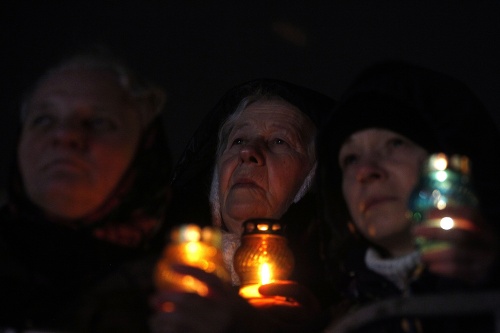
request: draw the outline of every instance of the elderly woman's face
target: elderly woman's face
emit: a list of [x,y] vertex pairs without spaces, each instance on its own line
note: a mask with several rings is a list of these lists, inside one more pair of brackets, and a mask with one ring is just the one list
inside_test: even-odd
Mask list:
[[106,72],[88,69],[68,69],[53,73],[38,86],[29,103],[27,116],[24,122],[18,150],[18,160],[24,185],[30,198],[49,214],[65,219],[74,219],[83,217],[101,205],[115,187],[129,165],[134,155],[141,131],[138,113],[134,105],[112,75]]
[[421,147],[400,134],[385,129],[368,129],[353,133],[341,147],[339,155],[339,163],[343,173],[343,193],[353,221],[360,232],[369,240],[391,252],[406,251],[411,250],[413,246],[410,230],[410,222],[406,215],[408,199],[418,179],[421,166],[428,153]]
[[252,218],[266,217],[271,218],[280,218],[292,203],[294,198],[312,167],[313,163],[308,153],[308,149],[313,133],[311,122],[294,106],[284,101],[276,99],[255,102],[251,104],[244,110],[236,121],[229,135],[228,142],[219,160],[219,194],[222,218],[227,228],[234,233],[241,233],[243,221]]

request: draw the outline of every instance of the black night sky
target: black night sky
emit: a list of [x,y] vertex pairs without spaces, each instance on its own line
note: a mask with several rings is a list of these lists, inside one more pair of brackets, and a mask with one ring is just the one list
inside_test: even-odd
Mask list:
[[203,116],[231,86],[259,77],[279,78],[310,87],[336,98],[363,68],[376,61],[391,59],[404,60],[444,72],[462,80],[474,90],[500,125],[500,3],[492,1],[417,1],[383,0],[278,1],[264,0],[242,1],[181,0],[177,1],[144,0],[140,1],[107,1],[1,2],[2,67],[1,74],[3,112],[0,119],[2,135],[0,147],[4,157],[0,169],[3,183],[14,143],[18,106],[23,92],[43,70],[61,55],[72,48],[93,44],[107,45],[139,72],[164,87],[168,91],[167,124],[173,157],[177,158]]

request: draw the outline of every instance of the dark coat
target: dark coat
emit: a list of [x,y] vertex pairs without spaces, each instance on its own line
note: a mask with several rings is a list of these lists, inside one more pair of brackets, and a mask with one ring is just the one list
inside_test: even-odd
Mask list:
[[[350,251],[341,268],[341,276],[336,285],[342,292],[342,301],[334,305],[332,310],[334,318],[341,318],[346,315],[355,313],[359,309],[364,306],[375,304],[379,301],[384,300],[396,299],[404,294],[404,298],[415,296],[448,294],[453,295],[457,292],[476,292],[476,288],[453,279],[439,277],[424,270],[414,277],[410,277],[406,290],[402,291],[391,282],[383,276],[371,270],[366,266],[364,258],[367,247],[360,247]],[[447,332],[494,332],[494,319],[491,313],[477,314],[463,314],[459,316],[433,316],[417,318],[410,316],[397,316],[393,318],[381,312],[379,317],[382,318],[378,322],[372,321],[371,325],[365,326],[353,332],[374,333],[393,333],[416,332],[434,333]],[[433,304],[424,304],[432,309]]]
[[[318,172],[322,208],[324,219],[331,228],[333,237],[330,249],[332,276],[339,289],[354,306],[363,306],[373,301],[401,295],[400,291],[383,277],[368,269],[364,262],[364,254],[369,243],[360,236],[353,236],[348,227],[349,215],[341,193],[341,173],[338,163],[338,154],[342,143],[348,136],[356,131],[372,127],[385,128],[404,135],[431,153],[438,152],[467,155],[471,160],[474,185],[480,201],[480,212],[497,234],[500,218],[500,177],[496,169],[500,162],[500,133],[489,113],[475,95],[462,83],[443,74],[408,64],[390,62],[373,66],[363,72],[343,95],[331,117],[324,126],[317,145],[319,165]],[[411,293],[424,294],[443,293],[451,290],[464,291],[469,288],[463,284],[424,272],[411,286]],[[498,266],[491,273],[489,285],[498,283]]]
[[[88,226],[71,228],[53,222],[27,198],[22,186],[17,167],[13,168],[9,202],[0,212],[0,327],[81,332],[147,332],[147,298],[153,287],[151,275],[152,269],[163,244],[163,226],[162,221],[168,201],[168,179],[170,172],[170,161],[161,121],[159,116],[145,132],[134,160],[121,182],[119,188],[103,206],[99,214],[94,214],[85,221],[76,221],[74,226],[83,225]],[[96,239],[93,235],[93,230],[100,227],[138,223],[143,219],[156,219],[155,232],[143,236],[140,244],[126,246]]]

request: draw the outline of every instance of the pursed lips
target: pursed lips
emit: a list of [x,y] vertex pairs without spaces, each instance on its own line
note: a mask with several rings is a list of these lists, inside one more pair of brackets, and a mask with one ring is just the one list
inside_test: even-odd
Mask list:
[[55,158],[48,161],[49,162],[43,164],[42,169],[43,170],[48,170],[54,168],[59,168],[78,169],[82,170],[86,168],[86,166],[83,162],[73,158]]
[[398,197],[388,196],[382,196],[378,197],[371,197],[367,199],[362,201],[359,206],[361,213],[365,213],[375,206],[389,202],[396,201]]
[[260,187],[255,181],[249,178],[238,178],[238,179],[234,181],[231,187],[231,188],[235,189],[236,188],[245,188]]

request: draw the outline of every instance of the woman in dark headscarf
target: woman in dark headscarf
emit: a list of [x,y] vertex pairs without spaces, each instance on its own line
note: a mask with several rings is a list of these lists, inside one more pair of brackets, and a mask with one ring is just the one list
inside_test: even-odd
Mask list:
[[[472,289],[496,282],[494,261],[498,256],[496,246],[498,230],[492,235],[491,230],[498,228],[500,195],[498,189],[500,179],[495,169],[500,164],[500,133],[485,108],[468,88],[454,79],[433,71],[401,63],[386,63],[368,68],[346,92],[323,130],[318,143],[319,173],[325,219],[333,229],[331,253],[335,267],[341,268],[337,275],[337,285],[351,302],[360,305],[394,296]],[[475,231],[453,230],[445,232],[436,228],[413,228],[407,211],[410,195],[418,180],[420,170],[428,155],[437,152],[466,155],[472,162],[472,177],[480,203],[479,212],[487,224],[481,224]],[[414,240],[418,235],[448,241],[453,245],[444,250],[420,253],[414,249]]]
[[[147,296],[151,289],[150,278],[152,266],[163,242],[162,224],[170,193],[168,183],[171,166],[161,115],[164,99],[162,91],[132,74],[125,66],[106,54],[90,52],[75,55],[59,64],[42,76],[24,102],[21,112],[21,132],[17,144],[15,164],[12,172],[8,204],[2,208],[0,226],[1,278],[0,324],[2,328],[92,331],[106,330],[139,332],[147,330],[146,316],[138,311],[147,309]],[[140,327],[132,325],[133,319],[143,320]]]
[[[314,139],[317,127],[322,123],[333,106],[333,100],[317,92],[285,82],[276,80],[263,79],[249,82],[236,87],[229,91],[206,117],[189,143],[175,169],[172,184],[175,202],[172,206],[179,215],[175,220],[182,221],[192,221],[202,225],[216,224],[226,231],[231,230],[221,216],[219,199],[217,197],[218,175],[214,170],[225,147],[234,124],[227,125],[227,119],[236,113],[239,115],[246,108],[259,101],[266,101],[281,100],[300,112],[303,116],[304,122],[313,122],[307,127],[308,134],[303,133],[305,144],[305,154],[309,160],[306,172],[297,179],[297,185],[288,195],[294,200],[288,200],[286,209],[291,208],[293,213],[273,217],[278,218],[284,217],[289,233],[289,237],[306,237],[305,232],[311,227],[310,223],[314,222],[314,216],[315,208],[310,194],[306,195],[311,185],[310,181],[315,170]],[[264,217],[247,215],[247,218]],[[239,238],[240,234],[235,235]]]
[[[243,221],[254,218],[268,218],[281,219],[286,226],[288,240],[296,259],[296,269],[291,278],[315,291],[315,287],[319,287],[318,279],[320,266],[318,231],[315,215],[315,206],[310,189],[316,166],[315,145],[316,129],[334,105],[330,98],[311,90],[281,81],[264,79],[249,82],[230,90],[204,120],[188,146],[175,170],[172,186],[174,191],[175,208],[177,212],[175,220],[203,224],[215,224],[223,229],[223,251],[226,265],[232,272],[233,285],[239,285],[239,280],[232,267],[233,256],[241,237]],[[177,315],[170,313],[165,318],[166,324],[171,316]]]

